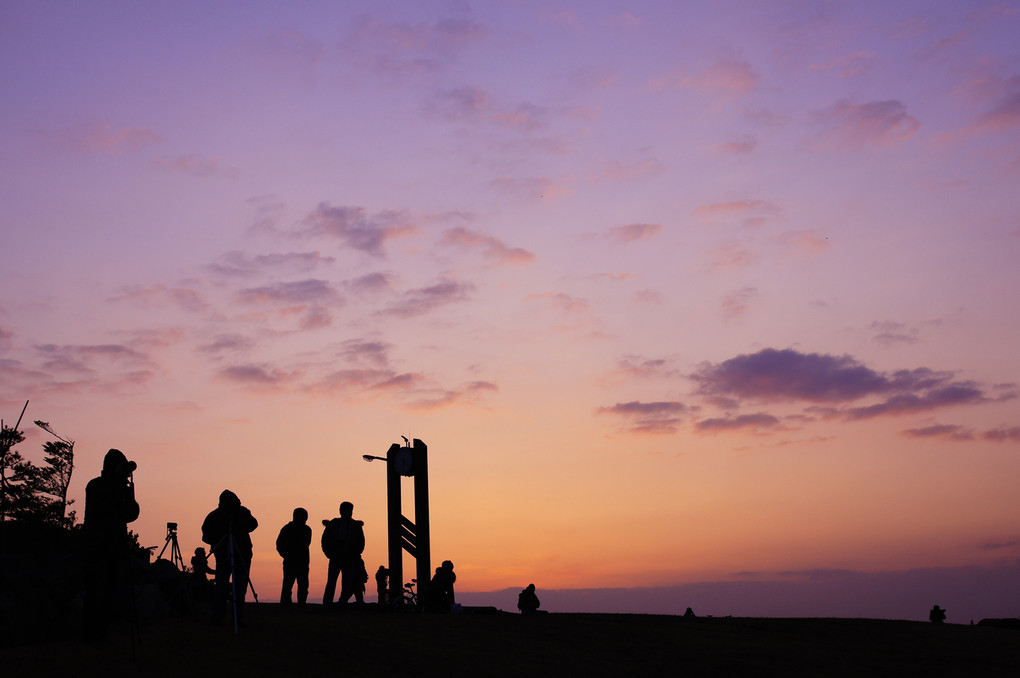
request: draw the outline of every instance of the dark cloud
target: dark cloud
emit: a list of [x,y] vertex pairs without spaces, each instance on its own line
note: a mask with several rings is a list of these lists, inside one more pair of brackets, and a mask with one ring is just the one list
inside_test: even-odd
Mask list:
[[401,211],[387,210],[370,216],[362,207],[343,206],[335,207],[323,201],[305,220],[306,227],[299,232],[304,235],[332,237],[339,240],[344,246],[376,256],[384,256],[386,241],[398,237],[404,237],[415,234],[419,230],[407,214]]
[[472,284],[455,280],[446,279],[439,282],[434,285],[405,292],[397,302],[381,312],[385,315],[392,315],[402,317],[412,317],[425,314],[445,305],[468,300],[470,294],[476,287]]
[[[700,395],[757,401],[777,401],[818,403],[805,411],[825,419],[838,418],[858,420],[882,416],[912,414],[952,406],[985,402],[989,400],[977,384],[965,381],[953,381],[951,372],[919,368],[878,373],[850,357],[798,352],[794,350],[763,349],[757,353],[742,355],[715,365],[705,365],[691,376]],[[840,406],[868,397],[879,398],[878,402],[846,408]]]
[[343,302],[343,297],[327,281],[316,279],[308,279],[300,281],[279,283],[265,286],[243,289],[237,292],[235,296],[240,303],[251,304],[337,304]]
[[500,239],[475,232],[463,227],[459,227],[446,230],[439,242],[441,245],[454,246],[480,251],[490,261],[497,264],[530,264],[536,259],[535,255],[531,252],[522,248],[508,246]]
[[702,420],[695,424],[695,430],[705,433],[743,429],[770,429],[779,427],[781,423],[777,417],[763,413],[755,413],[722,418],[714,418]]
[[757,353],[741,355],[716,365],[706,365],[692,376],[702,395],[718,395],[765,400],[805,400],[811,402],[842,402],[852,400],[888,389],[888,380],[880,374],[862,365],[849,356],[835,356],[812,353],[806,354],[792,350],[765,349]]
[[612,406],[599,408],[597,414],[609,414],[624,418],[630,423],[627,430],[632,433],[640,434],[659,435],[676,433],[682,421],[681,416],[688,412],[689,408],[682,403],[675,401],[668,401],[648,402],[632,401],[625,403],[618,403]]

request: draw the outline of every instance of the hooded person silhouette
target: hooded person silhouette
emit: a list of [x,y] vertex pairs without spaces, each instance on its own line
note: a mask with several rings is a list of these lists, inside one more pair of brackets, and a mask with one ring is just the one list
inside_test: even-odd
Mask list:
[[215,575],[216,601],[213,619],[220,620],[225,613],[228,598],[235,603],[235,621],[239,623],[249,581],[250,566],[253,550],[250,533],[257,528],[258,522],[235,494],[229,490],[224,490],[219,497],[218,507],[208,514],[202,525],[202,540],[209,545],[216,560]]

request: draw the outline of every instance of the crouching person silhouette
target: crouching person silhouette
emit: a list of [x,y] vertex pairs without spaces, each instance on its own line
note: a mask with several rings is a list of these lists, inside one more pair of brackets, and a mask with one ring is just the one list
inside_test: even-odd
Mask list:
[[209,545],[216,560],[215,575],[215,586],[214,621],[220,621],[226,613],[228,596],[233,602],[235,626],[240,624],[243,605],[249,583],[250,565],[253,551],[250,533],[257,528],[258,522],[232,491],[226,489],[220,494],[218,507],[208,514],[202,526],[202,540]]
[[363,602],[364,580],[364,566],[361,556],[365,546],[363,522],[353,519],[353,504],[345,501],[339,506],[339,517],[328,521],[323,521],[324,528],[321,540],[321,549],[328,559],[327,578],[322,602],[323,606],[332,606],[334,599],[337,577],[342,575],[340,599],[340,604],[346,604],[353,595],[359,604]]
[[308,513],[306,509],[298,507],[293,510],[293,520],[281,529],[276,542],[276,549],[283,559],[283,583],[281,592],[280,603],[288,606],[291,602],[291,591],[296,581],[297,587],[297,604],[302,607],[306,603],[309,587],[309,563],[310,559],[309,548],[312,535],[311,528],[307,525]]
[[452,561],[446,560],[436,569],[427,592],[426,612],[450,612],[456,602],[455,597],[454,585],[456,578]]
[[522,614],[529,614],[538,612],[540,602],[537,596],[534,583],[528,585],[519,595],[518,604],[518,608]]

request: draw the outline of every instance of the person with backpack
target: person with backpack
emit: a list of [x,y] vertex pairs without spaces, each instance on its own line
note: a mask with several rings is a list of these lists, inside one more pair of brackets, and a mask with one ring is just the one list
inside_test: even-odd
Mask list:
[[364,583],[367,578],[364,573],[365,567],[361,558],[365,545],[363,521],[353,519],[353,503],[344,501],[339,507],[339,517],[323,522],[324,528],[321,540],[322,551],[328,559],[327,579],[323,596],[323,606],[331,606],[334,601],[337,578],[341,577],[341,592],[338,600],[340,604],[346,604],[353,594],[359,603],[363,602]]

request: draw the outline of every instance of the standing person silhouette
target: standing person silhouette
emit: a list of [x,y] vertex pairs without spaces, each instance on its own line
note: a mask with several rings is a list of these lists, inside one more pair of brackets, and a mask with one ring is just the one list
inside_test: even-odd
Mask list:
[[345,605],[353,594],[359,603],[363,602],[364,581],[363,577],[364,565],[360,557],[365,548],[364,522],[353,519],[353,503],[345,501],[339,505],[339,517],[328,521],[323,521],[324,528],[321,540],[321,547],[328,560],[327,578],[322,602],[325,607],[333,605],[337,578],[342,574],[341,592],[338,602]]
[[83,610],[83,635],[88,640],[99,640],[105,637],[115,613],[115,608],[119,594],[125,590],[129,596],[134,593],[127,590],[126,576],[129,565],[129,543],[127,525],[139,517],[139,505],[135,499],[132,475],[137,465],[117,449],[110,449],[105,456],[101,474],[87,483],[83,526],[86,548],[85,576],[86,580],[86,593]]
[[293,520],[281,529],[276,542],[276,549],[283,559],[283,580],[280,603],[286,605],[291,604],[291,592],[296,581],[297,587],[297,605],[305,606],[309,588],[309,548],[313,530],[307,525],[308,511],[301,507],[293,509]]
[[202,540],[211,546],[216,560],[215,575],[216,602],[214,608],[214,621],[221,620],[226,611],[228,595],[235,604],[235,623],[240,624],[242,609],[249,583],[250,566],[253,550],[250,534],[259,525],[249,510],[242,505],[237,495],[229,490],[224,490],[219,497],[218,507],[208,514],[202,526]]

